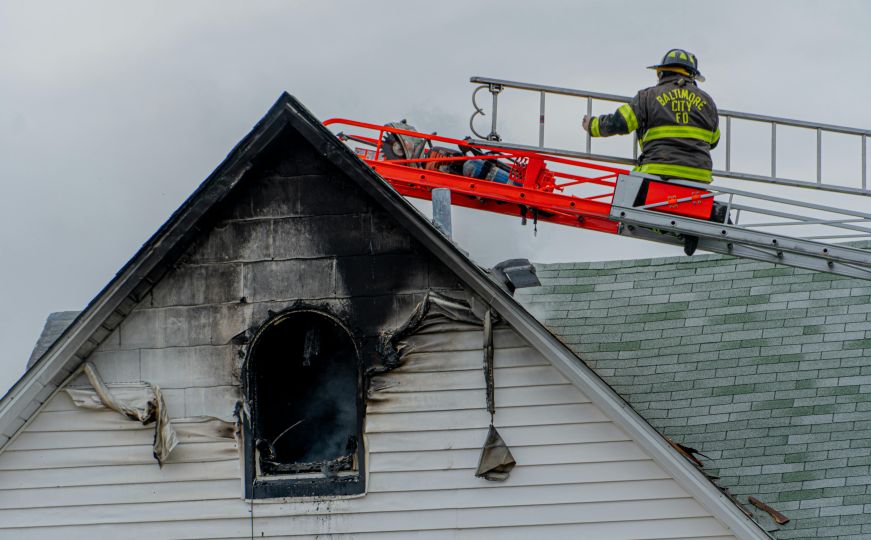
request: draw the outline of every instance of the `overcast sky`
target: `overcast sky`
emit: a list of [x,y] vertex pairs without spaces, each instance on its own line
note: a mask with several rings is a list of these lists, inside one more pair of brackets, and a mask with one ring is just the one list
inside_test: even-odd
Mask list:
[[[871,126],[868,22],[871,18],[871,2],[797,2],[601,1],[398,2],[270,1],[56,2],[0,0],[0,287],[6,304],[0,329],[0,394],[19,377],[48,312],[81,309],[228,153],[285,89],[322,119],[341,116],[379,123],[406,118],[420,129],[460,137],[467,135],[473,74],[629,95],[655,81],[645,68],[674,46],[697,53],[707,89],[721,108],[863,127]],[[537,236],[511,218],[455,212],[455,237],[477,260],[488,264],[514,256],[540,261],[595,260],[676,254],[674,249],[579,231],[540,226]],[[578,129],[580,105],[554,103],[548,110],[548,145],[581,149],[583,142]],[[535,143],[538,101],[517,99],[513,110],[506,104],[505,138]],[[796,164],[808,153],[795,151]]]

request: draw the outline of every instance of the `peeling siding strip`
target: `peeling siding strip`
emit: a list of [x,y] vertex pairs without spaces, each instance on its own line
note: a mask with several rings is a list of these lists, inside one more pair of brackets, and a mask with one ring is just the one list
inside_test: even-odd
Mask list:
[[77,407],[96,409],[105,407],[122,414],[145,425],[155,422],[155,432],[153,446],[153,455],[161,467],[178,444],[178,440],[167,413],[166,406],[159,387],[148,383],[127,388],[128,392],[132,390],[132,394],[125,400],[118,399],[109,389],[99,376],[94,365],[90,362],[85,362],[82,368],[94,390],[65,389]]

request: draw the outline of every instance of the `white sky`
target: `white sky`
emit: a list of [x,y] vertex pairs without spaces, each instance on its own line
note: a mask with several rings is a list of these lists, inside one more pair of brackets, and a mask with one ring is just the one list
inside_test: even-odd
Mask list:
[[[379,123],[406,118],[420,129],[460,137],[467,135],[473,74],[629,95],[655,81],[645,68],[674,46],[695,52],[708,82],[702,85],[722,108],[860,127],[871,127],[871,109],[868,105],[871,3],[859,1],[671,1],[531,2],[527,1],[359,2],[314,1],[58,2],[0,0],[0,290],[6,303],[0,328],[0,394],[19,377],[49,311],[80,310],[227,154],[285,89],[322,119],[341,116]],[[454,211],[455,238],[480,261],[488,264],[514,256],[540,261],[595,260],[676,254],[675,249],[592,233],[540,226],[537,238],[515,219]],[[506,96],[505,139],[535,142],[538,101],[517,99],[510,113]],[[573,106],[554,104],[547,114],[554,127],[546,144],[580,149],[583,144]],[[804,148],[780,155],[779,171],[792,166],[799,175],[813,167]],[[757,162],[753,147],[767,157],[767,133],[748,145],[748,164]],[[871,211],[871,200],[843,203]]]

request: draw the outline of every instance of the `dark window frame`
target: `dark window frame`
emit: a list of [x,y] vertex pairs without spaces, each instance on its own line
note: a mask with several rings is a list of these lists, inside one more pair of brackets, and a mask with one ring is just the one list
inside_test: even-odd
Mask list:
[[[365,412],[365,404],[362,396],[363,375],[360,340],[339,317],[323,307],[292,307],[279,313],[271,313],[255,332],[248,346],[242,374],[243,397],[249,414],[241,414],[245,487],[245,499],[256,499],[337,496],[351,496],[365,493],[366,485],[365,455],[366,451],[363,436],[363,424]],[[355,354],[354,362],[357,376],[356,409],[357,413],[356,426],[357,445],[355,454],[356,462],[355,474],[340,474],[332,477],[320,476],[305,473],[293,474],[257,475],[257,452],[254,442],[254,423],[256,403],[254,375],[256,371],[256,355],[258,340],[268,330],[289,317],[305,313],[329,319],[344,331],[354,348]]]

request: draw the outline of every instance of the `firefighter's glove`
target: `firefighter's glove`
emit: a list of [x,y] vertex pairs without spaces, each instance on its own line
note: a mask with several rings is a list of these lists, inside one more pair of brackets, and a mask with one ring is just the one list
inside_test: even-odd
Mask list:
[[582,126],[585,131],[589,131],[589,127],[591,119],[589,115],[584,115],[582,122]]

